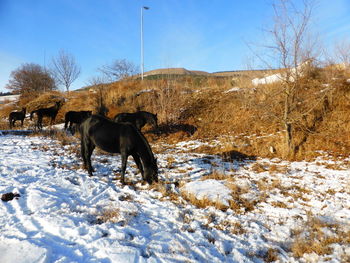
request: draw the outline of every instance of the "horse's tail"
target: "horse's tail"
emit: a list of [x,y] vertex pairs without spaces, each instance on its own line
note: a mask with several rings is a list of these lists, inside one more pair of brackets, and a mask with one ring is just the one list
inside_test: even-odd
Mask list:
[[91,116],[89,116],[89,117],[85,119],[85,120],[80,123],[75,124],[78,126],[76,128],[79,132],[81,136],[81,140],[83,140],[83,138],[86,134],[88,129],[87,128],[88,123],[87,125],[87,123],[91,121]]

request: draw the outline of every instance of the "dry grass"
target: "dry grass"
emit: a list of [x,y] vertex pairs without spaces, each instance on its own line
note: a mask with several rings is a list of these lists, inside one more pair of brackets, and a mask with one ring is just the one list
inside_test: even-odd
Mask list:
[[69,135],[64,131],[56,131],[53,137],[60,142],[60,144],[64,146],[67,145],[71,145],[78,142],[77,138],[74,136]]
[[265,262],[274,262],[278,260],[279,259],[278,254],[278,250],[273,248],[269,248],[266,253],[263,259],[264,259]]
[[201,180],[207,180],[211,179],[218,180],[226,180],[230,178],[229,176],[224,173],[217,170],[214,170],[212,171],[208,174],[202,177]]
[[[104,102],[109,110],[108,116],[112,117],[119,112],[142,110],[158,113],[159,122],[161,129],[160,135],[154,136],[146,135],[149,140],[161,140],[166,138],[167,142],[174,143],[187,138],[210,140],[222,135],[232,135],[236,138],[217,147],[205,147],[196,151],[223,153],[237,152],[250,156],[273,157],[285,157],[284,129],[280,118],[283,111],[283,97],[280,84],[276,84],[254,87],[250,83],[249,75],[235,78],[187,77],[176,78],[169,75],[166,79],[137,81],[136,80],[117,82],[96,88],[102,92],[92,93],[88,91],[72,92],[68,95],[60,93],[49,93],[38,96],[34,99],[22,98],[18,105],[2,107],[0,116],[5,117],[14,109],[26,105],[29,111],[41,105],[49,106],[51,99],[66,97],[66,101],[57,117],[57,122],[62,121],[65,113],[69,110],[95,110],[98,103],[98,96],[102,94]],[[350,108],[348,103],[350,96],[350,83],[346,82],[348,76],[340,70],[328,68],[312,74],[301,81],[302,88],[297,98],[302,102],[291,116],[296,125],[293,129],[294,142],[298,150],[293,158],[311,160],[319,155],[320,149],[336,156],[343,154],[347,155],[350,150]],[[269,167],[268,170],[273,173],[283,172],[277,167]],[[239,91],[227,92],[232,86],[239,87]],[[323,83],[329,83],[331,88],[324,91]],[[257,171],[263,171],[265,167],[256,167]],[[308,112],[301,117],[297,112]],[[308,105],[315,105],[310,111]],[[325,101],[319,102],[321,96]],[[329,76],[337,76],[336,80]]]
[[[318,255],[328,255],[333,253],[332,244],[337,244],[350,245],[350,229],[346,230],[342,229],[342,226],[334,223],[329,223],[321,220],[309,214],[305,225],[293,231],[294,239],[290,248],[292,253],[294,257],[299,258],[303,257],[304,254],[315,253]],[[344,258],[347,255],[343,255]],[[323,230],[327,229],[327,231]]]
[[198,198],[193,194],[185,191],[181,191],[181,195],[185,200],[199,208],[205,208],[209,206],[212,206],[220,210],[225,211],[229,208],[220,201],[221,200],[213,201],[206,197]]
[[115,223],[119,222],[120,218],[120,210],[118,208],[115,208],[111,209],[107,209],[102,212],[102,215],[97,218],[103,222],[110,222]]
[[162,194],[162,196],[160,199],[160,200],[165,201],[171,201],[175,203],[179,202],[179,196],[177,192],[175,191],[173,191],[173,189],[172,185],[177,187],[178,183],[170,184],[158,183],[154,183],[149,187],[152,189],[153,189]]
[[250,189],[246,187],[241,187],[237,185],[237,184],[232,177],[231,179],[227,181],[226,186],[232,191],[231,195],[232,199],[229,200],[229,208],[235,211],[236,213],[243,214],[254,210],[259,202],[261,201],[260,198],[255,200],[248,200],[242,196],[250,191]]
[[131,220],[139,214],[135,211],[131,212],[124,212],[119,209],[120,208],[114,207],[110,207],[103,210],[100,215],[96,216],[96,223],[100,224],[109,222],[113,223],[117,223],[123,226],[127,225],[130,220]]

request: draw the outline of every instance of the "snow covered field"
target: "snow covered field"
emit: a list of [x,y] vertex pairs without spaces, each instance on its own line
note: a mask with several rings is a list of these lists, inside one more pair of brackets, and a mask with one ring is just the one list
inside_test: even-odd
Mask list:
[[12,103],[17,101],[19,97],[19,95],[8,95],[6,96],[0,96],[0,105],[6,103],[12,102]]
[[[87,176],[87,172],[80,169],[79,144],[73,143],[62,144],[47,137],[7,135],[0,137],[0,194],[11,192],[20,194],[20,198],[7,202],[0,201],[0,262],[216,262],[264,262],[268,261],[287,262],[350,262],[350,158],[334,161],[325,158],[310,162],[287,162],[278,160],[258,159],[254,161],[240,161],[226,162],[219,156],[195,153],[194,149],[204,144],[199,141],[182,142],[176,145],[152,145],[158,159],[160,185],[152,186],[140,183],[141,177],[130,157],[125,180],[131,184],[124,186],[114,177],[119,176],[120,156],[93,154],[92,163],[96,170],[94,178]],[[200,208],[184,198],[186,196],[190,201],[192,196],[218,205]],[[307,251],[314,244],[321,246],[320,250]],[[297,256],[303,249],[307,252]]]

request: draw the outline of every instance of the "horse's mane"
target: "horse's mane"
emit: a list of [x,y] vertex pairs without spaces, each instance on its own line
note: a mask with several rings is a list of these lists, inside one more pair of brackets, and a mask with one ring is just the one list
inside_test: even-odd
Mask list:
[[155,158],[152,151],[150,146],[147,140],[140,130],[139,130],[133,125],[132,125],[134,129],[138,134],[143,141],[146,146],[147,151],[148,151],[154,161]]

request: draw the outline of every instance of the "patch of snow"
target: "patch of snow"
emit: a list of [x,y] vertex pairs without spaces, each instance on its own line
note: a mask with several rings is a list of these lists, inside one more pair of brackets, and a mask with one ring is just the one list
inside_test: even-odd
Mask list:
[[37,242],[30,242],[30,240],[22,240],[15,238],[0,238],[0,262],[15,263],[22,262],[20,263],[47,262],[50,255],[50,252],[48,248],[41,247],[35,244]]
[[3,102],[8,101],[13,102],[18,100],[20,96],[21,95],[9,95],[5,96],[0,96],[0,104],[5,103]]
[[297,73],[301,76],[303,75],[303,72],[306,66],[307,67],[310,63],[310,61],[306,61],[306,62],[300,64],[296,67],[289,69],[289,74],[285,73],[278,73],[274,74],[261,78],[255,78],[252,80],[252,84],[255,86],[267,84],[271,84],[277,82],[284,81],[288,79],[289,81],[293,82]]
[[224,93],[237,92],[238,92],[242,89],[238,87],[234,87],[230,89],[225,91]]
[[216,180],[210,179],[208,180],[200,181],[196,181],[190,182],[184,185],[180,190],[193,195],[194,196],[198,199],[207,199],[212,202],[215,203],[221,203],[226,206],[230,206],[229,205],[228,201],[232,199],[231,194],[232,191],[221,182]]
[[252,80],[252,84],[256,86],[260,85],[269,84],[277,82],[282,81],[284,77],[285,76],[280,73],[275,73],[277,74],[270,75],[263,78],[255,78]]

